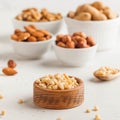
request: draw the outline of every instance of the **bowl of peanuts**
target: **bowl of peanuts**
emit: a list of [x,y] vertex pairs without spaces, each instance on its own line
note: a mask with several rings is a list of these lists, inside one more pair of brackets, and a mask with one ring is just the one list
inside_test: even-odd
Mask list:
[[20,14],[16,15],[14,19],[13,20],[13,24],[15,29],[17,28],[21,29],[25,26],[30,25],[28,24],[33,24],[39,28],[41,29],[45,29],[52,33],[53,34],[57,34],[57,32],[59,32],[64,21],[63,22],[63,18],[61,14],[62,13],[54,13],[49,11],[45,8],[44,8],[40,10],[36,8],[29,8],[22,10],[22,12]]
[[16,55],[30,59],[40,58],[41,57],[50,49],[53,42],[53,35],[49,32],[47,30],[39,29],[35,26],[33,25],[27,25],[29,26],[24,26],[24,31],[19,29],[15,29],[14,33],[11,35],[11,39],[13,40],[11,40],[13,47],[14,51],[16,54]]
[[76,31],[82,31],[89,35],[93,36],[95,40],[98,44],[98,48],[97,49],[98,51],[111,50],[116,46],[117,41],[119,37],[118,31],[119,32],[120,19],[119,15],[114,12],[109,6],[107,6],[103,3],[99,1],[96,1],[92,3],[83,4],[79,6],[78,7],[75,11],[70,11],[65,18],[65,22],[66,22],[68,28],[68,32],[71,34]]
[[68,74],[64,74],[56,73],[58,74],[51,75],[47,75],[36,80],[33,85],[33,100],[36,106],[51,109],[66,109],[76,107],[82,104],[84,100],[84,84],[82,80],[76,77],[67,75]]
[[55,40],[53,47],[54,45],[54,50],[57,58],[61,61],[62,64],[63,62],[63,65],[75,67],[81,67],[91,64],[92,60],[94,57],[97,49],[97,45],[92,36],[87,36],[85,33],[81,32],[76,32],[71,35],[57,35],[56,38],[56,42]]

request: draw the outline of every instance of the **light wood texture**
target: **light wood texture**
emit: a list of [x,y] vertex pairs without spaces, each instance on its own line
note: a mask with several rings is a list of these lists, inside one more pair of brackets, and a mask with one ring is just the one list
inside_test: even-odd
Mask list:
[[119,77],[120,77],[120,69],[119,72],[115,74],[108,75],[100,76],[96,75],[95,71],[93,74],[93,75],[100,80],[104,81],[108,81],[113,80]]
[[35,84],[35,81],[33,87],[34,85],[34,88],[33,99],[35,104],[40,107],[52,109],[59,109],[72,108],[78,106],[82,104],[84,100],[84,86],[83,81],[78,78],[76,78],[77,82],[78,80],[79,86],[73,89],[67,90],[53,90],[43,89],[39,87]]

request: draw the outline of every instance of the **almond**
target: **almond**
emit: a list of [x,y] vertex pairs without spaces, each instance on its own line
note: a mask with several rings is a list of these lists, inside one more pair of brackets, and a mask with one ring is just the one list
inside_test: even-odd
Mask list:
[[3,68],[2,71],[4,74],[9,76],[13,75],[17,73],[17,71],[12,68],[8,67],[7,68]]
[[32,36],[31,35],[28,39],[28,42],[36,42],[37,41],[36,37]]
[[18,40],[18,36],[16,34],[12,34],[14,35],[11,35],[11,39],[18,41],[16,40]]

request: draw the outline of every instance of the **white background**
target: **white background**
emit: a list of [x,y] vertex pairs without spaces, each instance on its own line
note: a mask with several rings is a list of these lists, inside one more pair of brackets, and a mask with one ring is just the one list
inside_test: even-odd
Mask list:
[[[1,31],[0,34],[2,34],[2,36],[5,34],[10,34],[10,31],[13,31],[13,29],[12,25],[11,20],[16,14],[20,13],[21,10],[28,7],[31,7],[44,8],[44,7],[49,9],[50,11],[61,12],[63,15],[64,16],[69,12],[67,11],[74,10],[75,10],[78,5],[84,3],[88,2],[92,2],[95,0],[0,0],[0,30]],[[107,5],[111,7],[112,9],[118,13],[120,13],[120,1],[118,0],[100,0],[102,1]],[[7,26],[7,30],[5,27],[3,26]]]
[[[24,8],[28,7],[32,7],[34,6],[39,8],[44,7],[54,11],[59,11],[65,14],[70,10],[74,9],[81,3],[85,2],[89,2],[91,0],[0,0],[0,94],[3,94],[4,98],[3,100],[0,100],[0,111],[5,108],[6,112],[6,116],[0,117],[1,120],[56,120],[57,117],[61,117],[64,120],[93,120],[95,114],[99,114],[103,120],[120,120],[120,80],[119,78],[115,80],[108,82],[104,82],[96,81],[92,74],[95,70],[101,66],[111,66],[120,67],[120,49],[112,51],[106,51],[97,53],[94,60],[94,64],[88,67],[78,68],[73,68],[62,66],[56,58],[53,51],[48,52],[42,59],[38,60],[22,60],[16,59],[11,45],[8,38],[13,31],[12,19],[17,12]],[[84,80],[85,86],[85,100],[83,105],[72,109],[64,110],[51,110],[43,109],[35,107],[32,101],[33,82],[37,78],[50,73],[57,73],[67,73],[78,77]],[[4,76],[1,71],[3,67],[5,67],[8,59],[13,58],[17,63],[17,68],[18,74],[12,77]],[[104,0],[105,4],[110,5],[116,12],[120,13],[120,0]],[[88,108],[92,109],[94,105],[98,105],[101,109],[97,112],[91,112],[90,114],[86,114],[84,111]],[[19,105],[17,102],[19,98],[21,98],[26,101],[23,105]],[[120,46],[118,44],[117,48]]]
[[[0,0],[0,9],[4,9],[13,10],[15,12],[16,10],[20,10],[27,7],[36,7],[41,8],[45,7],[51,10],[55,11],[59,11],[66,14],[69,10],[73,10],[80,4],[87,2],[92,2],[95,0]],[[120,1],[118,0],[99,0],[102,1],[106,4],[112,7],[114,10],[119,12],[120,14]]]
[[[53,10],[60,11],[64,13],[65,11],[65,13],[69,11],[71,9],[75,9],[79,4],[87,2],[91,2],[95,0],[0,0],[0,8],[9,9],[9,10],[12,9],[10,10],[22,9],[27,7],[31,7],[34,6],[39,8],[43,7],[47,7],[48,9]],[[99,0],[102,1],[106,4],[110,6],[113,6],[111,7],[115,10],[118,10],[119,12],[120,8],[120,1],[118,0]]]

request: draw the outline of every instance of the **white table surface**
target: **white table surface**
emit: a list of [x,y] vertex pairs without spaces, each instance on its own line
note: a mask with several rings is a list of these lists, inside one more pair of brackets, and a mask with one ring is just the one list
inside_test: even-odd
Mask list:
[[[49,51],[43,58],[37,60],[33,60],[17,59],[15,55],[14,54],[12,47],[10,43],[9,36],[13,31],[12,25],[11,23],[11,19],[8,19],[8,16],[5,16],[2,14],[6,19],[2,20],[1,18],[0,37],[0,92],[4,97],[0,102],[0,111],[2,110],[6,110],[6,115],[2,117],[1,115],[0,119],[3,120],[22,120],[20,119],[27,120],[56,120],[56,118],[60,117],[64,120],[93,120],[94,116],[97,114],[101,115],[102,120],[120,120],[120,78],[117,79],[112,81],[106,82],[101,82],[96,80],[93,75],[93,71],[97,69],[101,66],[109,66],[120,67],[120,48],[118,43],[118,46],[113,51],[101,52],[97,52],[97,53],[93,62],[93,64],[87,67],[78,68],[67,67],[63,66],[57,59],[55,55],[53,50]],[[85,99],[84,103],[80,106],[75,108],[62,110],[52,110],[40,108],[36,107],[33,102],[33,84],[34,80],[47,74],[53,74],[55,73],[67,73],[70,75],[76,76],[80,78],[84,81],[85,85]],[[9,59],[13,59],[16,61],[17,65],[16,69],[19,73],[13,76],[7,76],[3,75],[2,70],[3,67],[7,66],[6,64]],[[98,112],[92,112],[88,114],[84,112],[87,108],[92,109],[94,105],[98,105],[100,109],[99,110]],[[21,98],[26,101],[22,105],[18,104],[18,100]]]

